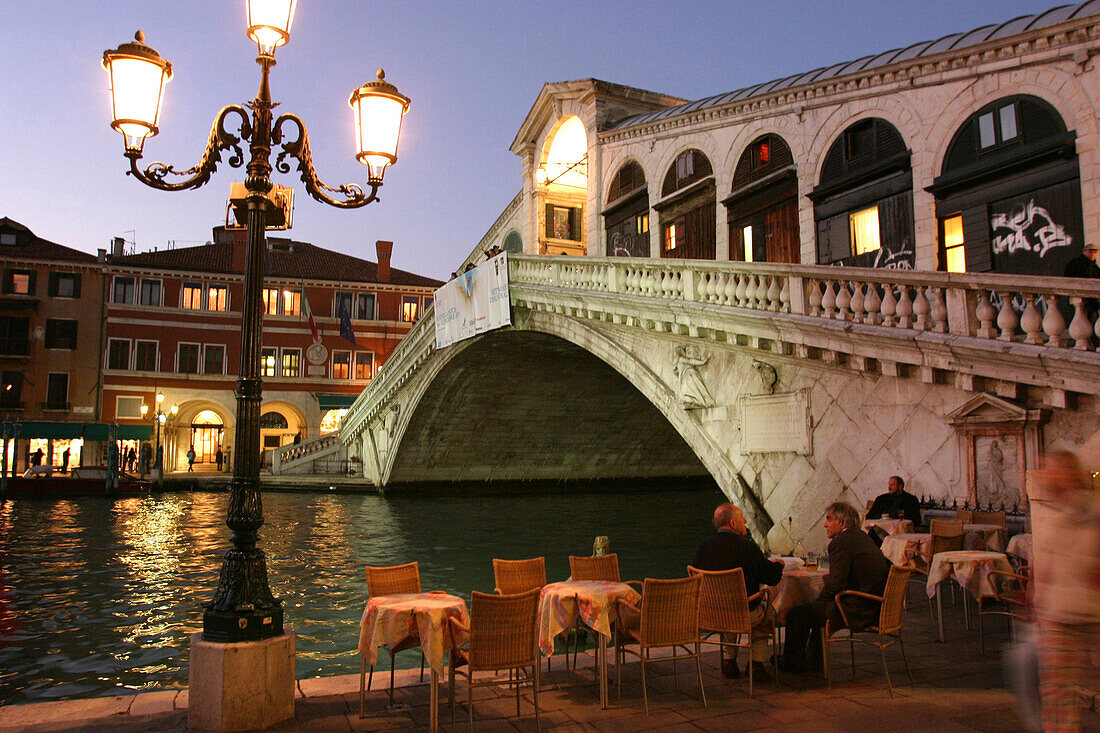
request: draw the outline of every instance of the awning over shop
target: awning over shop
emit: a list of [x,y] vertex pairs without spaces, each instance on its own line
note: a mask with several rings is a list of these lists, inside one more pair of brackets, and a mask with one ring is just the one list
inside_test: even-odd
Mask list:
[[359,395],[341,394],[316,394],[320,410],[343,409],[350,408]]
[[[18,425],[18,438],[23,439],[37,438],[44,439],[78,439],[105,441],[109,436],[109,426],[105,424],[68,422],[42,422],[28,421],[9,424],[8,429],[9,438],[16,435],[16,425]],[[151,436],[151,425],[118,425],[115,433],[116,439],[128,439],[149,440]]]

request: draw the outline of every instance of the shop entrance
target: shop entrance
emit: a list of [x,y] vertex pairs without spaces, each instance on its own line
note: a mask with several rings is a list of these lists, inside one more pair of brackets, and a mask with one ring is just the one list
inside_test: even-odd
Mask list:
[[191,432],[190,443],[194,448],[196,455],[195,463],[214,463],[216,454],[223,441],[224,427],[220,416],[209,410],[204,410],[195,417],[191,425]]

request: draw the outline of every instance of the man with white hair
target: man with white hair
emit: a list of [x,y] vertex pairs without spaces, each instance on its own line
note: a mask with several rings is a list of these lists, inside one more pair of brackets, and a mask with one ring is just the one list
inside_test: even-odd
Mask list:
[[1064,276],[1083,278],[1100,278],[1100,267],[1096,263],[1099,248],[1096,243],[1089,242],[1084,245],[1083,252],[1067,262],[1064,271]]

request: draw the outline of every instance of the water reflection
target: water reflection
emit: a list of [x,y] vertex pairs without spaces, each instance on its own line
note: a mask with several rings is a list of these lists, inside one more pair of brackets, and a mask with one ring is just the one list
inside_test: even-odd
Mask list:
[[[128,690],[187,685],[187,636],[201,629],[202,609],[212,596],[230,533],[224,523],[227,495],[187,493],[149,497],[44,501],[10,500],[0,501],[0,703],[121,693]],[[423,587],[462,593],[493,588],[491,557],[519,558],[545,555],[551,580],[568,576],[568,554],[589,554],[594,535],[607,533],[620,557],[624,578],[681,576],[699,538],[707,534],[716,491],[662,493],[408,497],[268,493],[264,498],[265,524],[260,533],[273,593],[284,602],[287,625],[297,633],[297,673],[299,677],[357,672],[358,624],[367,595],[363,566],[420,560]],[[413,654],[404,663],[419,663]]]

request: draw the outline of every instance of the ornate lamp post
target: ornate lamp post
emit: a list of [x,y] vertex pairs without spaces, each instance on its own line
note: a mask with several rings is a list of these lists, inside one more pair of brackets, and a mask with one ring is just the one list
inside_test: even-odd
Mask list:
[[[156,428],[154,455],[154,467],[163,474],[163,449],[161,437],[162,429],[170,418],[177,415],[179,408],[176,404],[171,405],[169,413],[165,413],[162,408],[162,404],[166,396],[158,391],[155,396],[156,412],[151,416]],[[147,417],[150,407],[143,403],[140,409],[143,418]]]
[[[350,97],[356,127],[357,159],[368,167],[368,194],[358,183],[329,187],[315,174],[307,128],[298,116],[286,113],[273,120],[269,81],[276,48],[288,42],[297,0],[249,0],[247,35],[257,43],[261,80],[256,97],[249,104],[226,106],[216,115],[202,160],[192,168],[177,171],[174,166],[155,161],[143,170],[138,168],[145,139],[157,135],[160,104],[173,66],[146,43],[140,30],[132,41],[104,53],[103,64],[111,79],[112,127],[122,133],[131,175],[148,186],[168,191],[192,189],[206,184],[222,159],[222,151],[233,151],[226,161],[232,168],[246,165],[240,141],[248,140],[250,153],[246,167],[247,239],[240,367],[237,388],[236,456],[227,520],[234,544],[223,560],[218,587],[203,616],[203,640],[217,642],[255,641],[283,634],[283,608],[269,589],[264,553],[256,546],[263,519],[259,483],[259,421],[262,387],[260,376],[261,329],[266,217],[274,205],[270,199],[273,145],[280,148],[273,167],[286,174],[292,168],[286,158],[297,159],[296,169],[311,197],[338,208],[358,208],[376,201],[386,167],[396,162],[401,120],[410,103],[379,71],[377,80],[357,88]],[[238,136],[225,129],[230,117],[240,117]],[[293,127],[293,140],[283,129]]]

